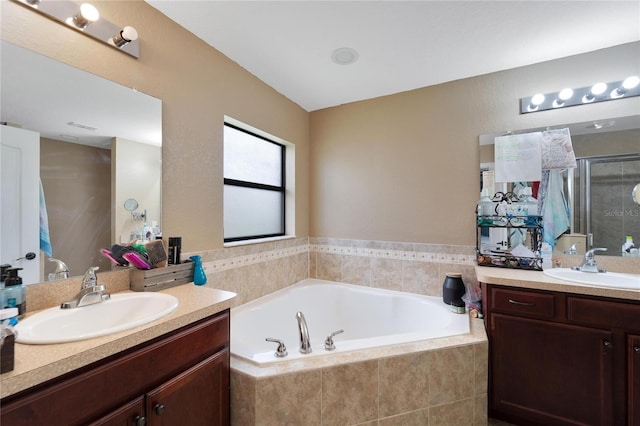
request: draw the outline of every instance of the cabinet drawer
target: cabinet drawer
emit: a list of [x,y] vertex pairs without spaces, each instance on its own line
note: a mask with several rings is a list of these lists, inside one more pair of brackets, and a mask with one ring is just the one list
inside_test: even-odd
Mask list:
[[555,314],[555,296],[551,294],[532,291],[491,287],[490,290],[490,310],[493,311],[506,313],[524,317],[547,319],[553,318]]
[[622,328],[628,331],[640,332],[640,304],[633,304],[629,302],[622,303],[612,301],[589,299],[570,296],[567,299],[567,312],[568,320],[571,322],[603,328]]

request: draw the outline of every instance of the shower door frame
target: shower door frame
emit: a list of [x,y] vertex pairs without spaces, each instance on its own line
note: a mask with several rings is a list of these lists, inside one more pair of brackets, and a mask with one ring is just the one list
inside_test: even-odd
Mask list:
[[[591,168],[593,164],[629,161],[636,161],[640,160],[640,153],[632,154],[618,154],[579,158],[577,160],[578,177],[573,169],[569,169],[568,179],[568,183],[567,187],[572,206],[570,220],[572,233],[581,233],[586,235],[586,246],[587,250],[593,248],[593,241],[591,203]],[[578,212],[574,212],[576,205]],[[577,200],[573,197],[578,196]],[[577,182],[578,188],[575,187]]]

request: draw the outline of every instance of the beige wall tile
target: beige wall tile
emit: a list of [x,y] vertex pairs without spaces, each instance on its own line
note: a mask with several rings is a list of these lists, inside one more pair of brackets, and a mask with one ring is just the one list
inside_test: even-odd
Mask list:
[[367,286],[371,286],[371,260],[369,257],[344,255],[343,258],[343,265],[342,282]]
[[377,419],[378,408],[378,360],[343,365],[323,370],[322,375],[322,422],[323,426],[355,424]]
[[331,253],[323,253],[321,252],[316,254],[316,278],[334,281],[340,281],[342,278],[342,256]]
[[403,356],[381,359],[379,363],[379,414],[381,418],[429,407],[429,352],[423,352]]
[[238,306],[248,301],[246,292],[242,284],[242,273],[240,268],[233,269],[207,274],[207,281],[206,286],[211,288],[225,290],[237,293],[237,297],[232,300],[232,307]]
[[489,354],[488,347],[488,343],[482,343],[473,346],[474,354],[475,376],[475,395],[487,394],[488,389],[488,360]]
[[258,380],[256,388],[256,424],[263,426],[280,426],[289,425],[293,426],[306,425],[320,425],[321,405],[321,370],[303,372],[272,377]]
[[488,416],[487,411],[488,403],[487,394],[482,394],[484,395],[479,395],[474,398],[474,409],[473,426],[483,426],[487,425],[488,420]]
[[424,409],[391,417],[384,418],[379,420],[378,426],[429,426],[429,409]]
[[474,379],[474,351],[472,346],[464,346],[435,351],[431,352],[430,367],[430,405],[438,405],[471,397],[474,393],[475,380]]
[[429,426],[466,426],[473,425],[474,413],[474,398],[470,398],[442,405],[431,407],[429,414]]
[[402,291],[402,260],[396,259],[379,258],[375,257],[371,259],[371,286],[373,287],[399,291]]
[[231,423],[235,426],[248,426],[256,424],[255,411],[255,381],[254,379],[236,371],[232,370],[230,375],[231,413]]
[[434,296],[442,296],[442,283],[439,279],[439,274],[438,265],[430,262],[408,261],[403,261],[403,291],[418,294]]

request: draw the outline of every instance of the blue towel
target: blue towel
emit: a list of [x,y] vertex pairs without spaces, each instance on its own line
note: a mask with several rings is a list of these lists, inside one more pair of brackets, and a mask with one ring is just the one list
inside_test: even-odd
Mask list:
[[[563,186],[562,170],[557,169],[542,172],[544,174],[548,173],[548,181],[542,197],[543,201],[542,207],[543,225],[543,241],[549,244],[553,250],[557,238],[568,230],[570,226],[569,213],[570,213],[568,205],[564,195]],[[543,175],[543,182],[546,180]]]
[[40,180],[39,197],[40,227],[40,249],[46,254],[50,257],[52,256],[52,248],[50,238],[47,211],[42,183]]

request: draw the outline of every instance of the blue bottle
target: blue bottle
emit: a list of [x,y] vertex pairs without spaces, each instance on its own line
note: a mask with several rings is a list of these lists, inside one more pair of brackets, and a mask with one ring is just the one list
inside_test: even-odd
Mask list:
[[193,280],[194,284],[200,286],[206,284],[207,278],[201,260],[201,256],[197,255],[193,255],[188,258],[194,262],[194,273]]

